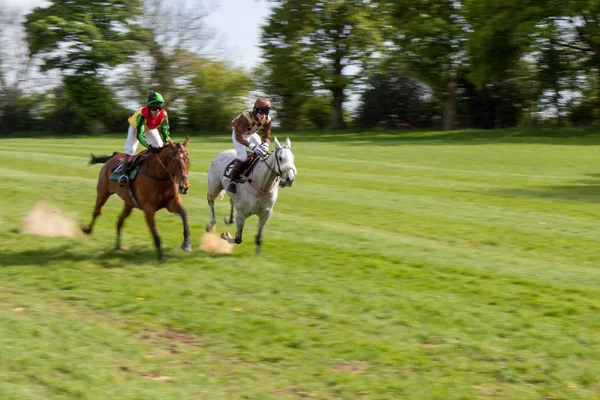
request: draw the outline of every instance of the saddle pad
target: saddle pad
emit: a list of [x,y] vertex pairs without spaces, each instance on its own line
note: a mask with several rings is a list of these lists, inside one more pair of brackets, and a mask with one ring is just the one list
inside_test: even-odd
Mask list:
[[[121,175],[122,175],[118,170],[121,165],[120,163],[118,166],[114,168],[109,178],[109,181],[118,181]],[[138,172],[140,167],[141,166],[137,165],[129,172],[129,180],[130,182],[134,180],[137,175]]]
[[[254,165],[256,160],[255,161],[254,153],[248,153],[248,158],[244,163],[244,164],[240,173],[240,178],[248,176]],[[232,169],[236,159],[233,159],[227,166],[225,169],[224,174],[225,177],[230,178]]]

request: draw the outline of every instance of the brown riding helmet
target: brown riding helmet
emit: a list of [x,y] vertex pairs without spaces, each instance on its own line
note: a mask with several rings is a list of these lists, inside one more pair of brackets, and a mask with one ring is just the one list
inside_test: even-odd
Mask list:
[[258,109],[271,109],[271,102],[268,98],[264,97],[259,97],[255,102],[254,107],[254,111],[256,111]]

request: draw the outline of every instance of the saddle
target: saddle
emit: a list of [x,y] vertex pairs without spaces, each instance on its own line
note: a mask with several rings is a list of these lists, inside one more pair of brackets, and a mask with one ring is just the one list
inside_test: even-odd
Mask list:
[[[239,183],[245,182],[251,173],[254,167],[260,158],[256,154],[252,152],[247,152],[248,156],[242,167],[240,174]],[[236,159],[235,159],[229,163],[225,169],[224,174],[225,177],[230,178],[232,169],[235,163]]]
[[[134,156],[129,165],[129,172],[128,174],[129,178],[129,182],[133,181],[137,175],[140,168],[142,162],[151,154],[148,150],[144,150]],[[123,174],[123,170],[121,172],[122,164],[120,163],[112,169],[109,181],[119,181],[119,179]]]

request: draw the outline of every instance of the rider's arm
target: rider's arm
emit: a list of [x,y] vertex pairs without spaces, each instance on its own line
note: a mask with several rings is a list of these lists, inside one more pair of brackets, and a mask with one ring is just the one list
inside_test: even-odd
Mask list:
[[249,146],[249,142],[246,138],[246,134],[250,129],[250,123],[246,117],[241,113],[237,118],[232,121],[232,128],[234,129],[236,141],[245,146]]
[[136,125],[137,137],[137,138],[142,145],[147,148],[148,146],[145,135],[143,130],[145,122],[145,119],[141,113],[137,115]]
[[165,114],[164,118],[161,124],[161,132],[163,141],[165,144],[169,141],[170,137],[170,129],[167,112],[166,113],[166,109],[164,112]]
[[270,143],[271,129],[271,120],[269,120],[263,129],[262,141],[265,143],[269,144]]

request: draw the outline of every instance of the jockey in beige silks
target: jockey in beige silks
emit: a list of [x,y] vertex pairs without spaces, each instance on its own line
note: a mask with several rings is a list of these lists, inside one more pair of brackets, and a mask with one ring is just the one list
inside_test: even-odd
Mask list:
[[[236,186],[239,179],[242,167],[247,159],[246,146],[255,153],[260,156],[266,156],[269,148],[271,131],[271,118],[269,114],[271,109],[271,101],[267,98],[261,97],[256,100],[253,108],[246,110],[236,117],[232,122],[232,140],[236,153],[236,160],[231,172],[230,182],[226,190],[232,193],[236,193]],[[262,139],[257,133],[262,130]]]

